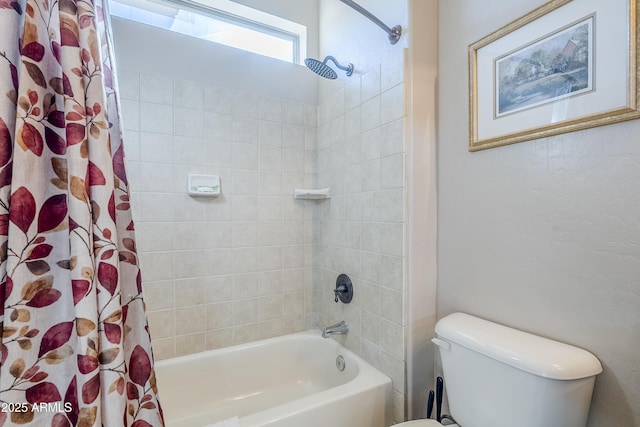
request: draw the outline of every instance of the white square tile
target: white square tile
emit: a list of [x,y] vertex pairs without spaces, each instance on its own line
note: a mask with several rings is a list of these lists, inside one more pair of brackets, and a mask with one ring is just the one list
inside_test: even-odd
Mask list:
[[381,255],[379,260],[380,272],[379,283],[381,287],[398,291],[403,291],[403,259],[399,257],[394,257],[383,255]]
[[202,223],[174,223],[174,249],[178,251],[182,250],[197,249],[206,249],[206,242],[201,238],[203,233],[202,230]]
[[362,191],[371,191],[378,190],[380,187],[381,181],[380,183],[381,174],[380,159],[375,159],[362,164],[361,174],[361,187]]
[[391,290],[383,288],[380,291],[381,300],[385,302],[381,306],[381,317],[394,323],[402,326],[403,318],[403,293],[399,291]]
[[120,90],[119,94],[122,99],[135,100],[139,100],[140,92],[140,88],[139,73],[137,72],[121,69],[118,73],[118,85]]
[[123,129],[136,131],[140,130],[140,103],[141,102],[127,99],[122,99],[121,103],[122,107],[122,115]]
[[281,231],[282,244],[289,245],[300,244],[304,244],[304,223],[301,221],[287,221],[282,228]]
[[202,250],[191,250],[187,251],[177,251],[174,253],[175,273],[176,278],[187,278],[200,277],[205,275],[205,252]]
[[232,215],[233,221],[258,221],[258,196],[252,196],[249,197],[245,196],[234,196],[232,203]]
[[268,246],[281,245],[283,242],[283,223],[280,221],[260,221],[259,226],[259,242],[260,246]]
[[284,148],[297,149],[301,150],[305,149],[305,128],[301,126],[291,125],[282,125],[282,147]]
[[174,110],[174,135],[193,137],[203,137],[204,133],[204,119],[202,110],[176,107]]
[[135,224],[136,228],[137,246],[138,251],[142,252],[155,251],[169,251],[173,250],[173,231],[170,227],[171,223],[155,222],[144,222],[140,221]]
[[223,328],[225,329],[208,330],[206,334],[206,348],[209,350],[227,347],[234,344],[233,339],[233,328]]
[[260,243],[259,226],[257,222],[239,222],[233,224],[233,247],[254,247],[259,245]]
[[258,141],[260,145],[264,145],[276,147],[282,147],[282,125],[279,123],[260,120],[258,124]]
[[381,136],[380,153],[382,156],[386,156],[404,152],[404,144],[403,127],[404,121],[401,119],[381,126],[380,131]]
[[240,273],[247,273],[260,271],[260,255],[259,248],[251,247],[246,248],[233,248],[233,272],[237,274]]
[[232,199],[236,196],[226,196],[224,186],[225,185],[222,181],[225,178],[221,178],[221,185],[223,194],[206,203],[204,220],[208,221],[217,222],[230,221],[233,219],[232,210],[233,203]]
[[207,261],[205,268],[205,273],[207,276],[216,275],[226,275],[234,273],[234,264],[233,266],[234,256],[233,249],[229,248],[223,248],[221,249],[210,249],[205,251],[205,254]]
[[241,325],[258,322],[259,320],[259,314],[260,300],[256,298],[257,299],[247,299],[234,301],[234,312],[233,321],[234,325]]
[[128,130],[124,130],[123,141],[126,161],[140,161],[140,132]]
[[362,108],[361,113],[362,121],[361,126],[363,132],[373,129],[381,125],[381,109],[380,96],[376,96],[362,104]]
[[384,91],[389,89],[403,82],[404,80],[404,64],[405,66],[404,51],[401,49],[387,51],[387,54],[381,65],[381,90]]
[[234,143],[233,146],[233,165],[234,169],[241,169],[258,170],[258,146],[254,144]]
[[381,89],[380,64],[371,67],[369,71],[362,76],[361,87],[361,94],[362,103],[381,94]]
[[289,283],[287,286],[283,286],[284,281],[283,272],[282,270],[276,270],[272,271],[268,271],[260,273],[260,291],[261,295],[269,295],[282,294],[283,292],[283,288],[289,287]]
[[282,246],[282,268],[287,269],[295,269],[304,267],[304,249],[302,245],[292,245],[288,246]]
[[261,321],[277,319],[283,317],[283,299],[282,295],[274,295],[272,296],[266,296],[260,298],[259,309],[260,311],[259,316]]
[[204,112],[204,135],[207,139],[219,141],[226,141],[230,142],[233,141],[234,131],[234,122],[232,116],[208,112]]
[[399,189],[381,190],[378,194],[378,202],[377,219],[381,221],[392,222],[402,222],[404,219],[404,188],[397,188]]
[[259,184],[257,181],[256,183],[258,187],[258,194],[262,196],[282,196],[282,173],[276,172],[261,171],[259,175]]
[[318,109],[315,105],[304,104],[304,125],[307,127],[314,127],[314,128],[318,126]]
[[175,313],[173,309],[168,310],[150,311],[147,314],[149,326],[149,330],[152,337],[156,340],[164,338],[173,338],[175,335]]
[[260,155],[259,162],[259,169],[262,171],[282,171],[282,163],[283,153],[280,148],[274,148],[266,146],[260,146],[259,155]]
[[358,76],[354,76],[349,84],[344,87],[345,94],[344,98],[345,102],[345,111],[347,112],[360,105],[361,103],[361,78]]
[[225,248],[232,248],[232,223],[208,222],[204,223],[197,223],[200,228],[201,228],[200,239],[205,241],[204,247],[208,249]]
[[233,299],[233,288],[231,285],[235,277],[230,275],[228,276],[219,276],[205,277],[201,279],[204,283],[206,296],[205,300],[207,304],[225,301],[229,301]]
[[245,274],[238,274],[233,276],[233,294],[234,300],[253,298],[260,296],[260,273],[249,273]]
[[380,161],[380,188],[385,189],[400,188],[404,186],[404,176],[405,172],[404,167],[404,154],[397,154],[387,157],[383,157]]
[[169,222],[174,221],[176,217],[175,206],[175,200],[165,193],[140,193],[138,197],[140,204],[140,221],[161,222]]
[[231,89],[218,87],[206,86],[204,88],[204,97],[203,104],[204,110],[219,114],[232,115],[233,113],[234,100],[235,96],[235,91]]
[[204,330],[200,332],[187,334],[185,335],[177,335],[175,340],[176,344],[176,356],[181,356],[203,351],[205,350],[205,335]]
[[282,103],[280,99],[263,97],[258,97],[258,117],[260,120],[264,120],[276,122],[282,122]]
[[379,159],[381,152],[381,132],[380,128],[375,128],[362,134],[360,141],[361,146],[362,160],[366,161],[370,160]]
[[219,302],[221,303],[207,304],[206,309],[206,330],[212,330],[226,328],[233,325],[233,302]]
[[271,197],[259,196],[259,217],[260,221],[281,221],[283,218],[283,202],[282,198],[277,196]]
[[173,183],[173,165],[169,164],[141,162],[140,165],[140,178],[139,189],[143,192],[167,192],[172,191]]
[[404,97],[404,84],[400,84],[382,93],[381,98],[381,123],[385,124],[404,117],[405,100]]
[[205,301],[205,289],[204,284],[201,278],[194,279],[179,279],[175,281],[175,285],[176,307],[187,307],[199,305],[203,305]]
[[234,344],[240,344],[248,342],[255,341],[261,338],[260,331],[260,326],[257,322],[253,324],[241,325],[233,327],[234,333]]
[[258,141],[258,123],[257,119],[246,118],[238,117],[233,117],[233,141],[235,142],[256,144]]
[[285,149],[282,152],[282,170],[286,172],[290,172],[305,173],[305,151],[301,150]]
[[278,270],[283,268],[283,259],[282,246],[268,246],[264,247],[259,247],[259,268],[264,271]]
[[174,118],[174,113],[172,105],[164,105],[145,102],[140,102],[140,130],[147,132],[163,133],[168,134],[172,134],[174,130],[173,122]]
[[143,284],[143,288],[146,307],[148,311],[151,311],[167,309],[172,309],[175,303],[174,284],[173,280],[166,280],[162,281],[158,281],[154,282],[146,281]]
[[304,149],[307,150],[316,151],[318,147],[318,129],[316,128],[305,127],[304,134]]
[[[258,172],[251,170],[239,170],[237,169],[233,171],[233,195],[257,195],[259,182],[258,177]],[[260,182],[260,186],[262,187],[262,182]]]
[[154,162],[171,163],[174,157],[173,148],[173,136],[168,134],[160,134],[156,133],[142,132],[140,135],[140,157],[142,162]]
[[174,136],[174,162],[178,164],[198,165],[201,166],[205,165],[205,156],[204,141],[202,138],[198,138],[181,136]]
[[212,141],[207,139],[204,141],[205,153],[205,163],[210,166],[215,167],[228,167],[232,165],[233,157],[233,145],[231,142],[217,141]]
[[[175,216],[175,221],[204,221],[206,203],[204,200],[190,196],[183,189],[178,193],[173,195],[173,203],[176,203]],[[186,189],[186,184],[181,187]]]
[[162,360],[170,358],[175,357],[175,338],[156,339],[155,334],[152,337],[152,341],[154,356],[155,360]]

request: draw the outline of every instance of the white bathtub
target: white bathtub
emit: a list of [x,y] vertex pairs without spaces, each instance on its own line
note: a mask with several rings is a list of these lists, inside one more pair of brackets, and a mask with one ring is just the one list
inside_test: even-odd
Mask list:
[[[201,427],[235,416],[239,416],[241,427],[384,427],[392,425],[391,380],[334,340],[322,338],[319,331],[308,331],[156,362],[156,372],[160,400],[163,407],[167,427]],[[336,357],[343,355],[347,367],[341,372],[336,366]]]

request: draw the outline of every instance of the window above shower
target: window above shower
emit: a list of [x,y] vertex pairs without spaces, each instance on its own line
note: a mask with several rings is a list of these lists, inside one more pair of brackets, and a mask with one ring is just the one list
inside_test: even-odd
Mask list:
[[109,0],[110,15],[135,21],[254,53],[300,65],[302,59],[306,57],[307,35],[307,27],[280,17],[227,0],[195,0],[191,1],[171,0]]

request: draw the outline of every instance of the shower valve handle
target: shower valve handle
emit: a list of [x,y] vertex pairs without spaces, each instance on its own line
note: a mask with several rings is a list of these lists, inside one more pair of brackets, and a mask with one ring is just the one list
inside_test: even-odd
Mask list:
[[348,289],[346,285],[345,284],[341,284],[334,289],[335,298],[335,302],[337,303],[339,299],[339,294],[343,294],[348,292]]
[[334,291],[335,301],[337,304],[339,300],[343,303],[347,304],[351,302],[353,295],[353,286],[351,281],[349,277],[345,274],[340,274],[337,278]]

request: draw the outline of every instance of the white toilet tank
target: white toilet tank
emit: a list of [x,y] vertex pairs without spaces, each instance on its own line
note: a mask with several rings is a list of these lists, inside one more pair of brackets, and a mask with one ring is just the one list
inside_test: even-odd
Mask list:
[[461,313],[454,313],[440,320],[436,326],[437,337],[432,341],[439,346],[450,413],[461,427],[585,427],[588,415],[595,378],[603,369],[596,357],[585,350]]

